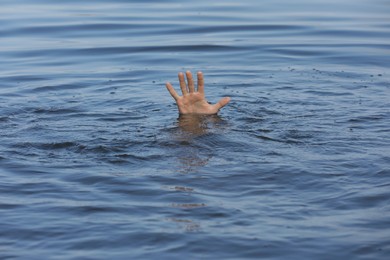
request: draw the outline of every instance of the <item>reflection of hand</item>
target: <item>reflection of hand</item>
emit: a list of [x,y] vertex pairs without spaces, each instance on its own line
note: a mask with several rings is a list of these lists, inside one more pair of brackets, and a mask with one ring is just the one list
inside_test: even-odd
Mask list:
[[222,122],[222,119],[217,115],[211,115],[206,116],[204,115],[180,115],[178,119],[178,124],[181,130],[187,133],[191,134],[191,136],[198,136],[202,135],[207,134],[208,130],[218,127],[218,123]]
[[172,85],[168,82],[166,86],[168,90],[171,95],[175,100],[177,104],[180,114],[201,114],[206,115],[217,114],[220,109],[230,102],[230,98],[228,97],[222,98],[219,102],[213,105],[208,103],[205,97],[204,88],[204,83],[203,74],[200,72],[197,73],[198,82],[197,91],[194,86],[194,82],[190,71],[187,71],[186,73],[187,81],[187,85],[184,78],[184,74],[180,72],[178,76],[179,77],[180,87],[183,95],[181,96],[175,91]]
[[199,115],[180,115],[179,119],[178,120],[180,129],[187,133],[189,133],[194,136],[198,136],[203,135],[207,133],[207,124],[205,116]]

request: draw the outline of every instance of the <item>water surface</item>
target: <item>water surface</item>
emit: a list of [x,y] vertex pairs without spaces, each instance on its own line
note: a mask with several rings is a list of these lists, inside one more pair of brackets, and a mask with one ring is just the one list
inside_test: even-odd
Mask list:
[[[68,1],[61,3],[46,1],[2,0],[0,11],[0,214],[0,257],[6,259],[263,259],[386,259],[390,254],[390,133],[390,34],[389,3],[380,0],[336,1],[256,1],[252,0],[215,2],[205,1]],[[230,96],[233,101],[216,116],[187,118],[178,117],[176,106],[163,84],[170,80],[177,89],[177,71],[204,71],[208,101],[215,102],[223,96]]]

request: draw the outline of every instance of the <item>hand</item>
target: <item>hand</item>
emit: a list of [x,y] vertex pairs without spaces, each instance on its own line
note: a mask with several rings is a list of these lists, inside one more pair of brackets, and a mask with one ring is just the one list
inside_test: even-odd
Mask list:
[[184,78],[184,75],[181,71],[178,76],[181,90],[183,95],[181,96],[175,91],[172,85],[168,81],[166,84],[167,89],[171,95],[175,100],[177,104],[180,114],[199,114],[208,115],[217,114],[220,109],[230,102],[230,98],[228,97],[222,98],[219,102],[213,105],[208,103],[205,97],[204,88],[204,81],[202,72],[197,72],[197,90],[195,89],[193,80],[191,72],[187,70],[186,74],[187,80],[187,85]]

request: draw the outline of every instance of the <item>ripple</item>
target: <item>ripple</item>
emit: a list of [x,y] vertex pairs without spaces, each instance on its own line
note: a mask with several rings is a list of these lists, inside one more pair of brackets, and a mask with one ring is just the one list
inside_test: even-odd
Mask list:
[[102,32],[106,32],[113,33],[113,31],[121,30],[125,30],[134,31],[135,29],[140,30],[144,30],[148,28],[152,28],[165,27],[164,25],[158,24],[134,24],[112,23],[96,23],[92,24],[69,24],[63,25],[63,24],[40,26],[33,26],[18,28],[11,28],[7,30],[0,30],[0,37],[18,35],[24,35],[41,36],[45,35],[66,37],[73,36],[77,35],[86,37],[90,37],[93,32],[100,36]]
[[278,31],[298,31],[307,30],[311,27],[305,26],[294,25],[268,24],[246,24],[240,25],[233,24],[229,25],[209,26],[194,27],[190,28],[186,28],[179,30],[174,31],[179,34],[196,33],[204,33],[227,32],[238,32],[240,33],[244,32],[248,32],[252,33],[260,31],[260,32],[267,31],[277,32]]

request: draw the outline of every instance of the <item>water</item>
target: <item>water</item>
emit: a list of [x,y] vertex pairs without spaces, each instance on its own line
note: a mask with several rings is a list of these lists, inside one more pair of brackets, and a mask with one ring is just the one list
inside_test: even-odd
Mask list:
[[[390,254],[390,90],[390,4],[382,0],[316,1],[209,1],[64,1],[60,3],[49,1],[1,0],[0,13],[0,259],[351,259],[387,259]],[[186,118],[178,118],[176,106],[163,84],[169,80],[178,89],[177,72],[187,70],[204,72],[208,100],[215,103],[221,96],[230,96],[232,101],[218,116]]]

